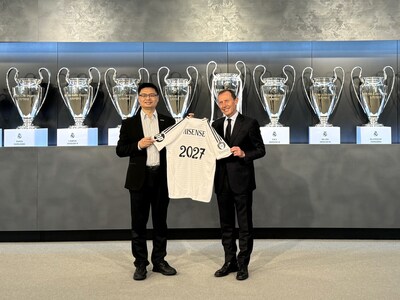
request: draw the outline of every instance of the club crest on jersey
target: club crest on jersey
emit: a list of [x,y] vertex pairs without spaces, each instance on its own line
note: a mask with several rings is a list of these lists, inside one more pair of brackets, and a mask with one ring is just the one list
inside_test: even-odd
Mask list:
[[162,142],[165,138],[165,134],[163,133],[158,133],[158,134],[154,136],[154,139],[158,142]]
[[225,146],[227,146],[225,142],[222,141],[218,143],[218,148],[222,150],[225,148],[227,147]]

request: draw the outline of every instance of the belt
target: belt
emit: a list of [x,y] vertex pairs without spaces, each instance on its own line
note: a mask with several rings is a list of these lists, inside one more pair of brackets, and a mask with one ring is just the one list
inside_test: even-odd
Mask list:
[[154,165],[156,166],[146,166],[146,169],[150,171],[156,171],[161,167],[158,165]]

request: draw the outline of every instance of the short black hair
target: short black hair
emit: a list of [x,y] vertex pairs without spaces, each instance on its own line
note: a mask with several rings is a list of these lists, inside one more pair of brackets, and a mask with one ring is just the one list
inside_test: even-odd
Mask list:
[[159,94],[159,90],[156,85],[153,85],[155,84],[148,82],[143,83],[139,84],[138,90],[138,94],[140,94],[141,90],[144,88],[150,88],[154,89],[157,95]]
[[231,89],[224,89],[218,92],[218,96],[223,93],[228,92],[230,93],[233,99],[236,99],[237,97],[236,93]]

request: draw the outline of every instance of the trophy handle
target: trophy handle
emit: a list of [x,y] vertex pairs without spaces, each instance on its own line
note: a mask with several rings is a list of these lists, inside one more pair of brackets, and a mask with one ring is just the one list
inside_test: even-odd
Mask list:
[[[111,67],[112,68],[109,68],[105,71],[104,78],[105,85],[110,98],[113,99],[112,94],[110,90],[109,85],[107,79],[108,72],[112,71],[114,72],[112,77],[114,81],[115,82],[117,74],[117,73],[116,69]],[[114,105],[114,101],[112,101],[113,103]]]
[[[235,63],[235,67],[239,74],[240,89],[239,89],[237,97],[238,97],[238,104],[237,108],[240,113],[242,113],[242,108],[243,98],[242,96],[244,89],[246,81],[246,66],[244,62],[242,61],[238,61]],[[243,79],[242,81],[242,74],[238,65],[241,64],[242,64],[244,70]]]
[[[213,93],[213,89],[214,83],[213,79],[215,75],[215,72],[217,68],[217,64],[215,61],[211,61],[207,64],[206,69],[206,75],[207,83],[210,94],[210,100],[211,110],[210,123],[214,122],[213,121],[215,108],[214,110],[214,108],[216,100],[215,97]],[[212,72],[213,77],[211,80],[211,86],[210,83],[210,79],[209,66],[212,64],[214,64],[214,68]]]
[[361,76],[362,74],[362,68],[359,66],[357,66],[353,68],[351,72],[351,81],[355,95],[364,112],[367,113],[361,100],[358,94],[354,83],[354,79],[353,74],[356,69],[360,69],[360,73],[359,73],[358,77],[360,80],[361,83],[363,81]]
[[48,81],[46,91],[44,97],[43,97],[40,105],[38,109],[38,111],[40,110],[43,105],[48,93],[50,85],[51,74],[49,70],[47,68],[41,67],[38,71],[40,78],[40,83],[42,82],[43,78],[42,71],[46,71],[46,72],[48,76]]
[[389,93],[386,99],[385,103],[383,107],[385,107],[393,91],[395,82],[395,73],[394,69],[390,66],[385,66],[383,69],[384,75],[384,79],[386,82],[387,78],[386,68],[387,70],[387,68],[391,70],[393,75],[392,85]]
[[285,65],[282,69],[282,71],[285,76],[285,78],[284,83],[286,84],[287,80],[288,82],[289,77],[285,70],[287,69],[292,70],[293,76],[293,80],[291,88],[289,93],[288,98],[289,99],[293,91],[295,84],[296,77],[296,73],[295,68],[291,65]]
[[167,73],[164,78],[164,83],[166,83],[166,79],[169,75],[170,71],[168,67],[164,66],[161,66],[157,72],[157,79],[161,95],[165,103],[167,104],[168,102],[165,97],[163,91],[163,87],[160,80],[160,72],[162,69],[166,69],[167,71]]
[[10,67],[6,74],[6,82],[9,93],[14,104],[16,104],[16,101],[14,97],[13,98],[13,94],[9,85],[9,76],[11,72],[11,71],[15,70],[14,79],[17,84],[18,84],[19,80],[18,81],[18,76],[19,72],[17,68],[13,67]]
[[189,80],[188,84],[190,85],[192,78],[189,72],[190,69],[192,69],[194,70],[196,75],[195,82],[191,98],[187,106],[187,108],[188,110],[194,98],[195,93],[197,86],[199,75],[197,68],[193,66],[188,66],[186,70],[188,77],[189,75]]
[[93,105],[94,101],[96,98],[100,87],[101,75],[100,71],[95,67],[90,67],[88,70],[90,81],[89,79],[89,84],[91,83],[93,78],[92,74],[92,70],[93,70],[97,71],[98,75],[98,82],[95,94],[91,101],[90,108]]
[[142,70],[146,73],[147,77],[147,81],[145,82],[149,82],[150,81],[150,77],[149,72],[146,68],[142,67],[138,69],[139,78],[139,82],[142,82],[142,78],[141,73]]
[[206,69],[206,73],[207,83],[209,91],[210,92],[212,97],[213,97],[212,92],[212,85],[210,85],[210,80],[209,76],[211,75],[209,72],[209,67],[212,63],[213,64],[215,65],[213,71],[212,70],[212,75],[215,76],[215,72],[217,68],[217,63],[215,61],[211,61],[207,64]]
[[266,72],[266,67],[263,65],[258,65],[254,68],[253,73],[253,81],[257,95],[264,109],[265,109],[265,105],[262,99],[261,95],[259,91],[259,87],[258,85],[255,77],[256,71],[259,67],[263,68],[263,71],[259,77],[260,80],[258,81],[262,81],[262,77]]
[[339,93],[332,109],[332,112],[336,107],[336,106],[338,103],[342,93],[344,85],[345,77],[345,72],[343,68],[339,66],[338,66],[333,69],[334,76],[334,80],[335,84],[337,80],[338,79],[336,69],[338,69],[342,71],[342,83],[340,88]]
[[68,104],[65,97],[61,87],[60,80],[60,75],[63,70],[66,70],[67,72],[65,78],[66,81],[69,85],[69,69],[65,67],[61,67],[63,68],[60,68],[57,74],[57,80],[59,91],[64,102],[67,107],[68,107]]
[[241,94],[243,91],[245,86],[246,80],[246,75],[247,77],[246,70],[246,66],[244,62],[242,61],[238,61],[235,63],[235,67],[237,71],[238,69],[239,75],[240,78],[242,74],[238,66],[238,64],[242,64],[244,70],[242,86],[241,87]]
[[311,70],[310,77],[310,79],[313,83],[312,77],[313,73],[313,69],[310,67],[306,67],[303,71],[301,76],[303,88],[306,95],[306,97],[311,107],[316,114],[318,114],[317,113],[313,105],[312,104],[310,97],[308,94],[307,90],[305,86],[304,75],[306,70]]

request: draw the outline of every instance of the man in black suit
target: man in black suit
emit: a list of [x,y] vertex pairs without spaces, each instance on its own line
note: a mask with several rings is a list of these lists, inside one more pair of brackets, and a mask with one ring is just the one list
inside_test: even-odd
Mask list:
[[154,272],[159,272],[165,275],[175,275],[177,271],[165,261],[167,241],[167,210],[169,202],[166,171],[166,149],[159,152],[153,144],[155,135],[175,123],[174,118],[157,113],[156,109],[159,99],[159,90],[153,83],[144,83],[138,86],[138,99],[140,108],[136,115],[122,121],[119,140],[115,151],[119,157],[129,157],[129,164],[126,177],[125,188],[129,189],[131,202],[132,234],[132,253],[135,259],[134,264],[136,268],[133,276],[133,280],[142,280],[146,278],[147,271],[145,266],[149,265],[146,241],[146,226],[148,221],[150,208],[152,212],[153,230],[153,247],[151,258]]
[[[252,202],[252,192],[256,188],[254,167],[253,160],[263,157],[266,153],[264,144],[261,135],[258,122],[254,119],[244,116],[237,111],[238,98],[232,90],[224,90],[218,93],[218,105],[224,116],[211,124],[220,136],[224,136],[224,139],[231,148],[232,156],[217,161],[214,184],[217,197],[219,212],[222,237],[222,243],[225,255],[225,262],[221,269],[215,272],[215,277],[221,277],[237,271],[236,279],[240,280],[244,280],[248,278],[248,266],[253,245]],[[236,256],[237,248],[235,235],[235,213],[236,213],[239,229],[239,252]]]

